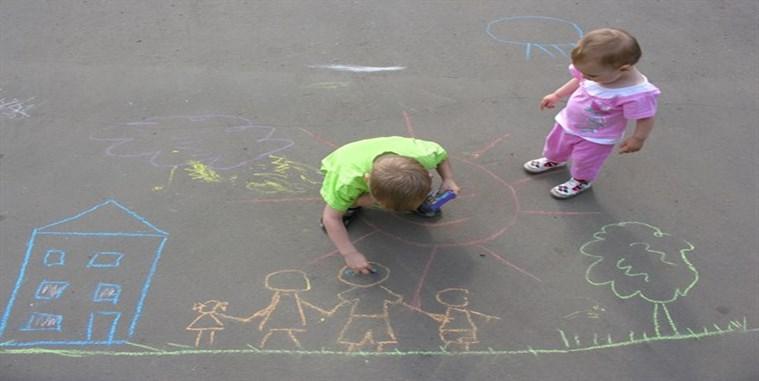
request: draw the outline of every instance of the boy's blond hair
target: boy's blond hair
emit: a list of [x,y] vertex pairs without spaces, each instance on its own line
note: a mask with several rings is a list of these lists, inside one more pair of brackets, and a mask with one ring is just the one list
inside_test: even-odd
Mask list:
[[621,29],[613,28],[602,28],[590,32],[581,39],[571,53],[572,62],[576,64],[584,62],[590,59],[596,61],[605,66],[609,66],[616,69],[624,65],[633,65],[637,63],[642,54],[640,47],[636,39],[627,32]]
[[386,208],[398,211],[404,211],[415,210],[425,199],[431,188],[431,178],[428,171],[415,159],[394,154],[383,154],[375,159],[372,170],[369,176],[369,185],[372,196]]

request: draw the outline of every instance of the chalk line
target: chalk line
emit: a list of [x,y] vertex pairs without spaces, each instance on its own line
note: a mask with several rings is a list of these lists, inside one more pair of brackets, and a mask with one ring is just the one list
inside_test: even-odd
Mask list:
[[370,66],[346,65],[334,64],[332,65],[309,65],[308,68],[324,69],[328,69],[330,70],[341,71],[363,73],[367,73],[389,71],[398,71],[406,69],[402,66],[378,67]]

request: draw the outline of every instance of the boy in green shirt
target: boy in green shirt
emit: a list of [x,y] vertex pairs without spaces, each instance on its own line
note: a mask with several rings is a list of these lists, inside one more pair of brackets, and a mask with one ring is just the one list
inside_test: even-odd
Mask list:
[[325,175],[320,194],[326,203],[322,217],[322,224],[329,237],[345,260],[347,266],[356,273],[367,274],[371,271],[366,257],[358,251],[349,239],[346,227],[360,207],[378,205],[386,209],[397,211],[414,211],[422,204],[430,192],[432,179],[429,170],[436,169],[441,178],[440,192],[448,190],[458,193],[460,189],[454,180],[447,153],[438,143],[410,138],[394,136],[360,140],[340,147],[322,160],[321,172]]

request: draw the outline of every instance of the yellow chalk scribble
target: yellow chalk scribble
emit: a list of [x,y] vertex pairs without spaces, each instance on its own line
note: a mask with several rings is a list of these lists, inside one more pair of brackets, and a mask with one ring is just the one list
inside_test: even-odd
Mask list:
[[[263,179],[255,181],[250,181],[246,186],[249,190],[253,190],[258,191],[262,193],[268,194],[281,193],[297,193],[290,190],[284,179],[278,179]],[[278,177],[277,175],[269,174],[257,174],[253,176],[265,178],[270,177]]]
[[159,191],[167,189],[172,183],[177,166],[173,166],[171,170],[169,176],[168,182],[165,186],[161,185],[155,186],[153,187],[153,191]]
[[253,179],[247,182],[246,188],[252,190],[267,194],[282,193],[302,193],[307,191],[309,185],[316,185],[320,184],[320,172],[316,169],[307,165],[278,156],[270,155],[269,158],[272,161],[268,164],[259,164],[256,168],[259,172],[253,174]]
[[222,178],[214,170],[203,163],[198,161],[189,161],[190,166],[185,168],[184,168],[192,179],[201,181],[209,183],[218,183],[222,181]]

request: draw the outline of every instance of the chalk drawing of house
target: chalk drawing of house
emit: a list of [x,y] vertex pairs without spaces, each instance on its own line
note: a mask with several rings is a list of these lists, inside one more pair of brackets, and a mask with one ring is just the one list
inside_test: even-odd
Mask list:
[[143,218],[115,201],[110,199],[76,215],[33,230],[19,272],[18,277],[0,321],[0,346],[7,346],[122,344],[134,335],[168,234],[158,229]]

